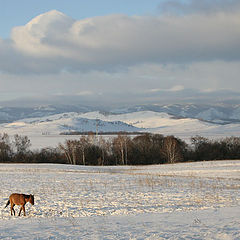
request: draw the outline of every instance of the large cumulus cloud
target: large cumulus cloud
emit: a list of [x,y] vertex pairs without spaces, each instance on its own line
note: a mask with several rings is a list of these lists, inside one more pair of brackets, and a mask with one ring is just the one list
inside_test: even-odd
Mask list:
[[44,74],[58,72],[66,72],[98,70],[110,71],[120,69],[134,65],[151,63],[164,64],[187,64],[206,61],[239,61],[240,55],[240,20],[239,22],[240,11],[228,12],[219,12],[207,15],[197,14],[193,14],[177,16],[170,15],[156,16],[137,16],[113,15],[91,18],[80,20],[75,20],[57,11],[54,10],[38,16],[24,26],[15,27],[12,31],[11,39],[7,40],[0,40],[0,71],[14,73],[39,73]]

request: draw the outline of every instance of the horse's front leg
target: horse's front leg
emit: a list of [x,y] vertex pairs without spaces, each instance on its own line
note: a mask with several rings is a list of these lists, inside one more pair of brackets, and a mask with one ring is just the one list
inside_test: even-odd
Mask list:
[[24,214],[24,216],[26,216],[25,209],[25,205],[22,206],[22,207]]
[[20,216],[23,206],[20,207],[19,215],[17,216]]

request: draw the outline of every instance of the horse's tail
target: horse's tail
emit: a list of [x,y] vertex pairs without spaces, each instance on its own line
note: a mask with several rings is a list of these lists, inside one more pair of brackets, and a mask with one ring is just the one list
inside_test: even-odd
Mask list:
[[6,204],[5,208],[10,204],[10,200],[8,200],[8,202]]

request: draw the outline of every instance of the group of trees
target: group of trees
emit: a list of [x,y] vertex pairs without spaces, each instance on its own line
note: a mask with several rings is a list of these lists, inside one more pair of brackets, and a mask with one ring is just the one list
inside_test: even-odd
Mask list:
[[0,162],[7,163],[66,163],[66,161],[62,155],[61,151],[57,148],[45,148],[40,150],[36,150],[34,151],[30,150],[31,144],[30,139],[26,136],[22,136],[17,134],[12,137],[11,140],[8,135],[4,133],[5,134],[0,134]]
[[15,162],[38,163],[65,163],[77,165],[133,165],[175,163],[175,162],[192,161],[217,160],[228,159],[240,159],[240,137],[230,137],[219,140],[210,140],[200,136],[191,137],[191,143],[188,144],[182,140],[173,136],[165,136],[158,134],[151,134],[147,133],[133,137],[124,134],[120,134],[113,138],[109,138],[97,137],[93,135],[86,135],[79,137],[79,140],[67,140],[62,144],[55,148],[45,148],[38,150],[30,151],[31,142],[26,136],[15,135],[11,140],[7,134],[0,134],[0,162]]
[[1,162],[7,162],[11,161],[18,162],[18,159],[23,159],[28,155],[30,151],[29,149],[31,145],[30,141],[27,136],[23,136],[17,135],[19,134],[14,135],[13,139],[11,142],[9,137],[5,132],[4,134],[0,134],[0,158]]
[[170,163],[178,162],[183,160],[186,144],[182,141],[172,136],[165,137],[159,134],[144,134],[132,138],[126,135],[120,135],[108,141],[101,137],[96,142],[95,138],[83,136],[78,140],[66,140],[64,144],[59,145],[60,150],[64,153],[65,157],[70,164],[95,165],[128,165],[147,164]]
[[191,137],[191,142],[193,146],[193,147],[188,153],[187,159],[192,159],[196,161],[212,160],[231,159],[240,159],[240,137],[228,137],[218,140],[210,140],[201,136]]

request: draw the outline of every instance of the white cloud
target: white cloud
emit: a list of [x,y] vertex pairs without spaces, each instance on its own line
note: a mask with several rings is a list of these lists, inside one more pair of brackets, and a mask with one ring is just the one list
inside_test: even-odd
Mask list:
[[83,91],[79,92],[75,95],[80,96],[87,96],[95,94],[94,92],[90,91]]
[[[64,51],[67,46],[67,39],[69,34],[68,32],[71,27],[75,21],[60,12],[54,10],[37,16],[24,26],[15,27],[12,31],[11,37],[15,44],[16,49],[20,51],[25,54],[40,57],[48,57],[50,58],[56,56],[65,56]],[[60,44],[62,41],[62,45]]]
[[0,81],[1,91],[25,95],[34,94],[34,88],[38,93],[55,94],[73,94],[88,97],[100,92],[105,96],[109,93],[113,94],[125,93],[126,101],[128,98],[127,94],[138,93],[145,93],[154,89],[156,94],[158,89],[164,89],[173,94],[189,88],[206,89],[216,89],[229,88],[240,91],[240,23],[239,19],[240,11],[221,11],[206,15],[199,13],[176,16],[136,16],[114,15],[90,18],[82,20],[75,20],[57,11],[52,11],[38,16],[24,26],[16,27],[12,30],[11,39],[5,40],[0,39]]
[[167,91],[171,92],[175,92],[184,90],[184,86],[182,85],[176,85],[168,89],[164,89],[158,88],[151,89],[146,91],[148,93],[155,93],[164,91],[165,92],[169,92]]
[[180,85],[176,85],[174,86],[170,89],[168,90],[174,92],[184,90],[184,86]]
[[[202,61],[222,60],[225,61],[239,60],[240,56],[240,24],[239,20],[240,12],[215,14],[207,16],[200,15],[176,16],[160,16],[154,17],[148,16],[144,17],[119,15],[114,15],[97,17],[76,21],[59,12],[54,10],[37,17],[24,26],[16,27],[12,30],[11,40],[7,43],[9,49],[6,54],[15,61],[15,66],[3,64],[5,60],[0,55],[0,70],[15,73],[44,73],[67,71],[112,70],[116,70],[133,65],[144,63],[159,63],[163,64],[178,63],[188,63]],[[0,42],[0,48],[3,43]]]

